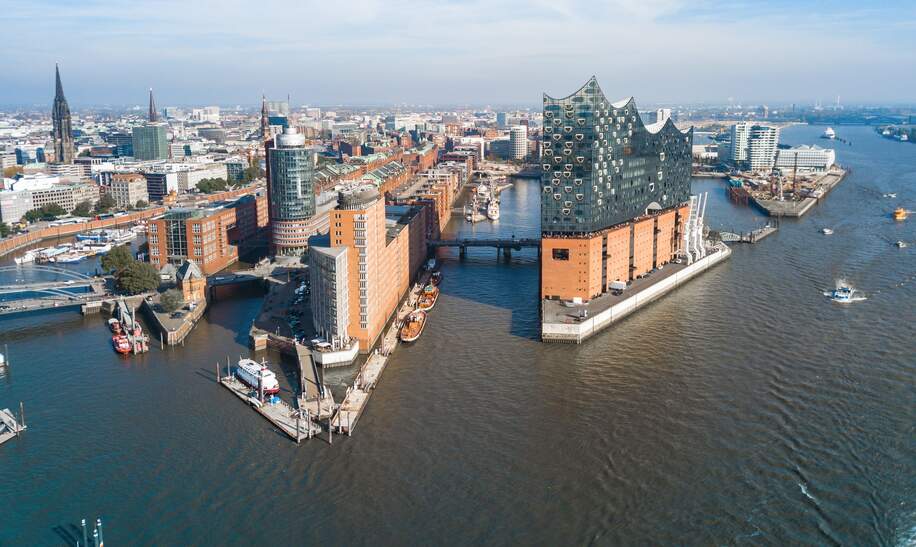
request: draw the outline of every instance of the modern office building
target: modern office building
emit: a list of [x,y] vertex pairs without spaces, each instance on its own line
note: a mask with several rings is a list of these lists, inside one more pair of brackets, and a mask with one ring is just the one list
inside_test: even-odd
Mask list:
[[510,130],[509,146],[510,158],[515,160],[524,159],[528,154],[527,126],[523,125],[516,126],[513,126]]
[[767,171],[773,168],[775,162],[777,146],[779,141],[779,128],[759,125],[748,122],[741,122],[731,126],[729,133],[729,140],[719,144],[719,158],[721,162],[736,168],[754,171]]
[[132,146],[134,158],[141,161],[164,160],[168,159],[169,155],[169,150],[167,138],[167,126],[163,123],[148,123],[141,126],[134,127],[132,131]]
[[59,71],[59,67],[55,65],[56,90],[52,108],[53,138],[55,162],[68,164],[73,163],[75,153],[71,122],[71,113],[63,91]]
[[149,203],[149,196],[147,188],[147,181],[145,177],[138,173],[117,173],[111,176],[111,180],[108,186],[108,191],[113,198],[118,207],[134,207],[140,201]]
[[312,218],[316,216],[317,208],[314,180],[316,158],[313,151],[306,148],[304,136],[298,133],[295,128],[286,128],[283,133],[267,143],[268,185],[269,212],[272,238],[272,248],[275,254],[284,255],[300,255],[307,250],[309,238],[317,232]]
[[0,221],[8,224],[20,221],[28,211],[48,205],[55,204],[67,211],[71,211],[80,203],[85,201],[93,205],[99,200],[99,188],[96,184],[73,183],[62,182],[56,177],[41,177],[24,177],[20,179],[8,190],[0,190]]
[[309,269],[311,293],[310,305],[315,332],[330,344],[332,350],[342,350],[350,345],[349,329],[350,325],[350,317],[348,265],[348,247],[332,247],[315,242],[309,247]]
[[147,182],[147,192],[150,200],[158,201],[162,201],[164,197],[173,192],[177,193],[179,189],[178,173],[174,172],[160,171],[148,171],[143,174]]
[[496,121],[498,129],[505,129],[507,126],[507,112],[498,112],[496,116]]
[[627,283],[676,258],[689,212],[692,130],[682,132],[666,117],[651,125],[644,125],[632,97],[616,102],[608,101],[594,77],[575,93],[563,98],[544,96],[543,115],[542,204],[541,208],[542,252],[541,295],[543,299],[588,300],[606,293],[621,283]]
[[790,173],[794,171],[803,172],[821,172],[829,170],[835,163],[836,159],[835,150],[822,148],[817,146],[813,146],[801,145],[801,146],[785,149],[778,149],[776,159],[775,167],[779,169],[784,173]]

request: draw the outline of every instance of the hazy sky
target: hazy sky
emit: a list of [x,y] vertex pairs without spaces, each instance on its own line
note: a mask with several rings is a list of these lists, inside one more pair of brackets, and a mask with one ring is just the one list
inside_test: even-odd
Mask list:
[[593,73],[611,98],[635,95],[640,102],[724,102],[730,97],[743,102],[832,102],[839,93],[843,102],[916,102],[916,1],[719,0],[340,0],[158,0],[1,0],[2,50],[0,57],[0,103],[51,104],[54,62],[60,62],[65,91],[71,104],[144,104],[147,87],[155,88],[158,104],[254,104],[263,92],[276,100],[290,93],[294,104],[385,103],[514,103],[539,104],[542,91],[558,96],[573,92]]

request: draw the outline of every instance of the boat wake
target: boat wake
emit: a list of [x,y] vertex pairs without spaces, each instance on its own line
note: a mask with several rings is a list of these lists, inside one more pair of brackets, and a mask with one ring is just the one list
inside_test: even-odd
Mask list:
[[835,283],[835,289],[831,291],[824,291],[823,295],[835,302],[842,303],[850,303],[863,301],[868,299],[865,295],[856,289],[848,282],[844,279],[838,279]]

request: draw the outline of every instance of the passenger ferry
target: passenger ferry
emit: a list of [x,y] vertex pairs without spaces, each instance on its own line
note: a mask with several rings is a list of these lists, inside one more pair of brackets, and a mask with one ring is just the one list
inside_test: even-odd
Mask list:
[[822,138],[828,139],[832,140],[836,138],[836,134],[832,127],[827,127],[824,132],[822,136]]
[[259,390],[263,387],[263,393],[266,395],[272,395],[280,392],[280,388],[276,376],[268,367],[265,363],[259,363],[251,359],[244,358],[238,361],[236,372],[236,377],[243,383],[253,389]]
[[412,342],[418,339],[422,333],[425,327],[427,319],[427,312],[420,310],[415,310],[408,315],[400,331],[400,337],[403,342],[407,343]]
[[130,230],[112,229],[97,229],[75,235],[78,241],[85,241],[97,243],[113,243],[118,244],[127,242],[136,238],[138,234]]

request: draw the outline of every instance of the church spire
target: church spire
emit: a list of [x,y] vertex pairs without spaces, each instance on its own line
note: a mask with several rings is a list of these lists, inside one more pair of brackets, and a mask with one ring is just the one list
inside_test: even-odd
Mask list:
[[52,135],[56,162],[61,163],[69,164],[73,163],[74,153],[74,145],[72,133],[72,125],[71,116],[68,104],[65,98],[60,77],[59,67],[56,63],[55,68],[55,95],[52,108],[52,120],[53,130]]
[[149,122],[153,123],[158,121],[158,114],[153,95],[153,91],[151,87],[149,90],[149,109],[148,114]]
[[266,96],[262,94],[261,121],[261,137],[263,141],[268,140],[270,131],[269,130],[269,114]]

